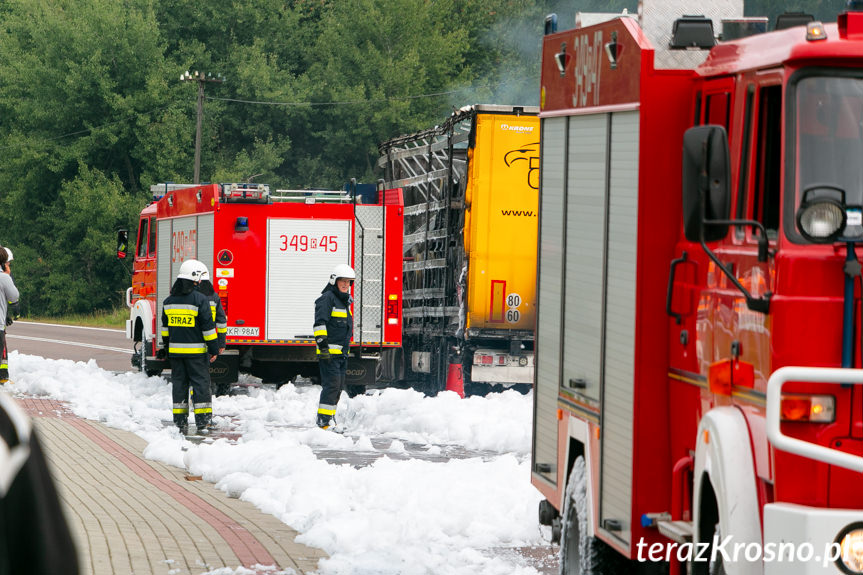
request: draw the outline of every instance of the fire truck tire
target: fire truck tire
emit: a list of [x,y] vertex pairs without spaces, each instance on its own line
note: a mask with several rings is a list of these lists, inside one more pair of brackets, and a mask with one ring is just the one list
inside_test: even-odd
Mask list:
[[140,371],[142,371],[149,377],[157,376],[163,373],[161,369],[148,368],[146,361],[147,350],[151,348],[151,342],[143,338],[139,350],[140,357],[139,362]]
[[[716,554],[716,559],[711,561],[709,565],[709,575],[726,575],[726,570],[723,562],[721,553]],[[722,539],[719,523],[717,523],[715,528],[713,541],[721,541]]]
[[230,395],[232,384],[229,382],[225,382],[221,383],[217,383],[214,385],[215,389],[215,396],[226,396]]
[[574,464],[567,485],[562,525],[560,559],[560,573],[564,575],[614,575],[630,572],[630,567],[627,561],[604,542],[588,534],[587,518],[586,469],[584,457],[579,455]]

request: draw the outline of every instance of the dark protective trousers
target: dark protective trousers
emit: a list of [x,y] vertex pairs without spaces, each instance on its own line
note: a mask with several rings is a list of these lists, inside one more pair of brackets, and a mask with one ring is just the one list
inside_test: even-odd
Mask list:
[[322,388],[320,398],[317,419],[318,426],[328,426],[333,424],[337,404],[345,382],[347,363],[347,357],[343,355],[334,355],[328,360],[319,360],[320,375]]
[[5,330],[0,330],[0,347],[3,351],[0,351],[0,381],[5,381],[9,379],[8,364],[8,356]]
[[188,397],[188,389],[192,388],[192,399],[194,406],[195,423],[198,428],[208,425],[212,420],[212,406],[207,354],[184,357],[170,356],[173,409],[173,421],[179,427],[185,427],[187,423],[189,410]]

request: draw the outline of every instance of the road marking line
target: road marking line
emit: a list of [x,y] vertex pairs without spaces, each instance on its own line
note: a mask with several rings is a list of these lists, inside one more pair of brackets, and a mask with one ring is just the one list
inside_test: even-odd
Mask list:
[[99,349],[123,353],[132,354],[132,350],[126,348],[122,348],[77,342],[73,342],[60,340],[18,335],[7,333],[7,339],[13,341],[19,339],[44,342],[83,347]]
[[112,329],[108,328],[102,328],[83,326],[37,322],[22,320],[17,320],[13,323],[19,323],[28,325],[41,326],[57,327],[75,329],[82,329],[113,332],[118,333],[125,333],[125,330]]

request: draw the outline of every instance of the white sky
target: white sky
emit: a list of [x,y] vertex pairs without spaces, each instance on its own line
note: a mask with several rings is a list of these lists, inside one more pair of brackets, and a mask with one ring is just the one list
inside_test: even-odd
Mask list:
[[[242,434],[235,444],[225,439],[194,445],[172,428],[170,385],[164,379],[131,372],[116,375],[89,363],[45,359],[12,352],[9,369],[15,383],[6,390],[66,401],[76,415],[135,433],[148,442],[144,457],[183,468],[285,522],[300,533],[299,542],[324,549],[330,556],[318,565],[320,575],[415,574],[525,575],[539,573],[520,555],[505,548],[548,544],[537,522],[539,494],[530,482],[532,397],[511,391],[464,399],[449,391],[431,399],[411,390],[388,389],[351,399],[342,394],[336,419],[347,428],[344,436],[314,426],[320,386],[300,385],[250,387],[247,395],[213,398],[214,420],[221,430]],[[239,575],[252,572],[240,567],[211,570],[210,575]],[[254,383],[259,381],[242,375],[241,382]]]

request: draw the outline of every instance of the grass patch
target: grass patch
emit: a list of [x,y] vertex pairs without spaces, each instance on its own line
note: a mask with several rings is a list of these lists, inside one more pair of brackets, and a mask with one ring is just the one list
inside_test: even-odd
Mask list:
[[98,327],[116,329],[125,329],[125,323],[129,317],[129,309],[123,305],[123,307],[108,311],[97,311],[86,314],[74,314],[57,317],[43,316],[21,316],[22,320],[29,321],[62,324],[65,325],[75,325],[91,327]]

